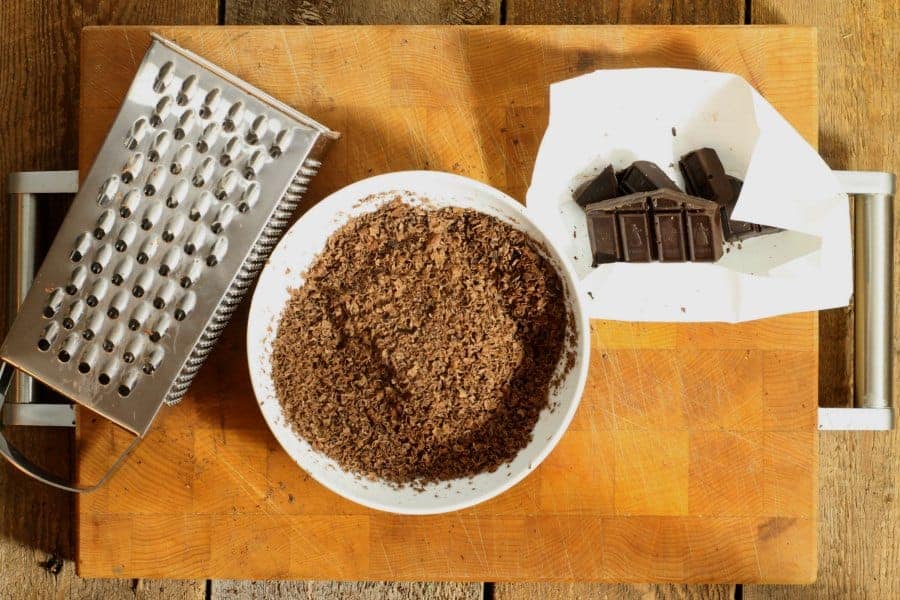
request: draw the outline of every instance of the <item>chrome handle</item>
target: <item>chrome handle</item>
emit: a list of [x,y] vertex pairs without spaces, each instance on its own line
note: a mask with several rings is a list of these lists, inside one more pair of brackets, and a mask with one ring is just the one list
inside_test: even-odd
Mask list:
[[[12,247],[8,249],[9,272],[12,276],[12,281],[9,289],[8,314],[12,320],[31,286],[34,276],[35,269],[37,209],[37,194],[61,193],[76,193],[78,189],[78,171],[40,171],[11,173],[8,178],[10,242]],[[20,407],[13,405],[28,405],[34,401],[34,383],[31,377],[24,373],[16,372],[12,404],[7,404],[7,413]],[[10,419],[22,422],[29,420],[27,415],[8,415]],[[34,412],[23,406],[22,411]]]
[[[54,426],[71,427],[75,425],[74,410],[71,404],[51,404],[33,403],[33,379],[4,362],[0,362],[0,448],[0,454],[22,472],[48,485],[71,492],[89,492],[99,487],[116,471],[140,440],[137,436],[125,451],[113,464],[97,483],[84,487],[76,486],[34,464],[7,440],[3,430],[9,426]],[[34,277],[37,212],[37,195],[52,193],[76,193],[78,188],[78,171],[52,171],[15,173],[10,174],[8,181],[11,247],[8,252],[9,267],[13,277],[9,298],[10,317],[14,316],[31,285]],[[14,380],[16,401],[7,403],[6,399]]]
[[854,253],[854,381],[854,408],[819,408],[819,430],[893,430],[892,390],[893,358],[893,200],[895,188],[895,175],[887,173],[848,171],[835,171],[845,193],[855,196]]
[[[140,437],[136,436],[125,450],[108,469],[104,475],[94,484],[87,486],[77,486],[45,470],[32,462],[23,454],[8,442],[3,430],[5,426],[0,422],[0,454],[19,470],[27,475],[44,483],[62,490],[78,493],[90,492],[102,486],[120,466],[140,441]],[[18,371],[5,362],[0,362],[0,410],[2,408],[14,376]]]

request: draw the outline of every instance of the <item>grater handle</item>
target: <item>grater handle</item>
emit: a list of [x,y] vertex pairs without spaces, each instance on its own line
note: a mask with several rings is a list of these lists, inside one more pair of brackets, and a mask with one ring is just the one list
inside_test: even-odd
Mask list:
[[[104,484],[114,472],[116,472],[127,457],[137,445],[141,438],[136,436],[131,443],[96,483],[88,486],[77,486],[47,471],[35,464],[11,444],[4,434],[2,421],[0,423],[0,454],[18,469],[27,475],[48,485],[62,490],[79,493],[91,492]],[[13,378],[18,371],[8,363],[0,361],[0,415]]]

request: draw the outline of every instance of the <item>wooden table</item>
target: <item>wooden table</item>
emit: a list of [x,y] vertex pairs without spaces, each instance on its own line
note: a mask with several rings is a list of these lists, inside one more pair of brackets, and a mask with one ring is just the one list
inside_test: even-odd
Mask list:
[[[892,83],[897,80],[898,17],[894,3],[885,0],[852,7],[836,0],[821,0],[813,7],[796,0],[776,4],[753,0],[746,15],[744,1],[690,4],[651,0],[609,3],[514,0],[500,0],[463,2],[423,1],[410,8],[403,3],[334,2],[314,0],[300,4],[279,0],[262,3],[232,0],[219,7],[214,0],[195,2],[159,1],[151,4],[125,0],[74,8],[33,0],[14,0],[1,7],[3,36],[0,42],[0,72],[4,78],[0,163],[4,171],[72,167],[75,163],[77,69],[78,29],[81,25],[109,23],[216,23],[219,18],[231,23],[452,22],[617,22],[756,23],[807,23],[820,25],[821,145],[824,157],[836,168],[897,170],[897,113],[900,96]],[[744,597],[898,597],[900,581],[896,570],[899,506],[894,499],[900,467],[900,442],[895,434],[829,434],[822,437],[820,577],[812,588],[743,586]],[[60,595],[91,597],[131,596],[134,587],[142,597],[206,597],[205,581],[83,581],[72,575],[70,497],[29,482],[5,468],[0,474],[0,526],[5,534],[0,549],[5,568],[0,578],[0,597]],[[327,598],[357,595],[368,597],[480,597],[482,585],[413,584],[390,586],[320,583],[255,583],[211,582],[213,597],[242,597],[282,592]],[[731,598],[738,592],[734,586],[693,587],[581,585],[504,585],[489,588],[499,598],[671,595],[704,598]],[[849,388],[848,311],[832,311],[821,316],[820,398],[830,406],[845,402]],[[22,443],[26,450],[43,453],[46,464],[62,469],[70,460],[68,444],[60,444],[59,432],[31,433]],[[44,220],[51,236],[59,211]]]

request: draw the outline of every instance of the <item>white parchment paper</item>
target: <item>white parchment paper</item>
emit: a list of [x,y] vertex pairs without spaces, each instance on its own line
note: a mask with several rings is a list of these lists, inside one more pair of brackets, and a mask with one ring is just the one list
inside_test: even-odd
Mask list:
[[[549,125],[541,143],[526,200],[528,212],[550,237],[561,243],[575,263],[586,305],[591,317],[635,321],[715,321],[738,322],[787,313],[847,305],[852,289],[852,261],[848,197],[841,192],[837,179],[821,158],[767,101],[741,77],[725,73],[672,69],[601,70],[551,85]],[[572,192],[611,162],[618,171],[637,159],[656,162],[683,188],[683,180],[677,166],[680,156],[703,146],[716,149],[727,172],[745,181],[733,218],[778,227],[786,231],[728,246],[728,251],[718,263],[614,263],[592,268],[584,214],[574,201]]]

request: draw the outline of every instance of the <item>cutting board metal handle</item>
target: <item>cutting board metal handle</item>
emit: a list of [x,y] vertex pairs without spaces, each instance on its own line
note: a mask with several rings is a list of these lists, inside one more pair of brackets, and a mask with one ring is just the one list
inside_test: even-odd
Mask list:
[[893,351],[893,201],[895,190],[895,178],[893,174],[879,172],[835,171],[844,191],[855,197],[854,250],[854,408],[819,408],[819,430],[892,430],[894,421],[892,405]]

